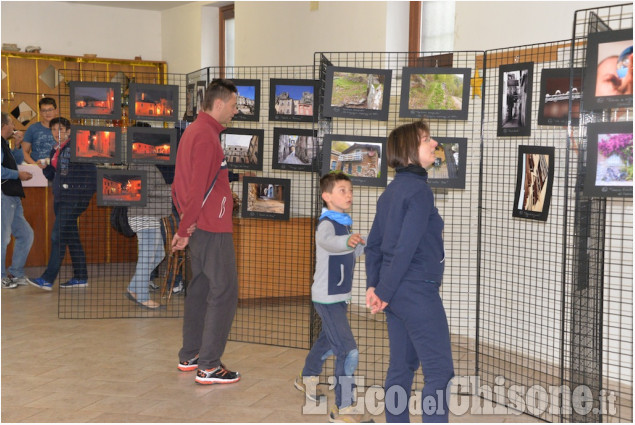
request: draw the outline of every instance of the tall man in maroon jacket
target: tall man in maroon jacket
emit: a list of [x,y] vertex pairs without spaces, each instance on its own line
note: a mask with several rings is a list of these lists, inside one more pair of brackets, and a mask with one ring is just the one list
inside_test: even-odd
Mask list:
[[179,371],[197,371],[195,381],[200,384],[233,383],[240,380],[240,374],[226,369],[221,360],[237,306],[238,290],[237,272],[232,233],[232,220],[233,200],[229,182],[228,170],[220,140],[220,133],[237,112],[237,89],[231,81],[216,79],[208,86],[203,103],[203,110],[185,131],[181,139],[177,154],[175,174],[172,190],[173,199],[181,219],[178,231],[172,241],[172,250],[182,250],[189,244],[191,256],[192,279],[188,286],[185,301],[183,332],[183,345],[179,352]]

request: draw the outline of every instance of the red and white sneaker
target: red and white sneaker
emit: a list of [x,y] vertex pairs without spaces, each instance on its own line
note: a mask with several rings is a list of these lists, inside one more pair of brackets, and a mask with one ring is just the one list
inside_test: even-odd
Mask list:
[[237,382],[242,378],[238,372],[234,372],[227,370],[222,364],[218,367],[213,369],[209,369],[205,370],[198,369],[195,381],[200,384],[228,384]]

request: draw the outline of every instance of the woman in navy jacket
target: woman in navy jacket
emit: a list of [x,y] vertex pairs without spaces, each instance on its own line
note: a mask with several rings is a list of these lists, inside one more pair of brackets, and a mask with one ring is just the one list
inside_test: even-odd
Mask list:
[[395,177],[378,200],[376,214],[368,239],[366,250],[367,291],[366,300],[372,314],[382,310],[386,313],[390,350],[390,361],[385,384],[386,396],[386,418],[388,422],[409,422],[409,400],[415,371],[422,365],[425,384],[422,393],[423,422],[448,422],[449,382],[454,374],[447,319],[439,292],[444,269],[443,221],[434,205],[433,193],[428,185],[426,168],[434,164],[437,142],[431,139],[428,125],[423,120],[395,128],[388,137],[386,153],[388,165],[396,169]]
[[42,276],[33,280],[33,285],[45,290],[51,290],[54,282],[58,275],[68,245],[73,267],[73,277],[68,281],[60,285],[61,288],[77,288],[87,286],[88,276],[85,253],[81,244],[77,219],[87,209],[90,201],[96,190],[96,168],[94,164],[71,163],[70,140],[71,122],[65,118],[59,117],[51,120],[50,127],[57,144],[50,153],[50,164],[44,168],[43,172],[47,179],[52,180],[52,188],[54,199],[55,220],[51,235],[51,251],[47,267]]

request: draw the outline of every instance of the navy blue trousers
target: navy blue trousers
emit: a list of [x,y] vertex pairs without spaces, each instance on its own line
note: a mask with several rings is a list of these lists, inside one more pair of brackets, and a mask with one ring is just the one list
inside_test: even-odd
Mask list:
[[[344,302],[330,304],[313,303],[316,310],[322,321],[322,328],[318,338],[314,343],[306,359],[304,368],[301,376],[317,376],[321,373],[324,361],[331,355],[335,354],[335,377],[337,381],[335,386],[336,404],[340,409],[353,404],[353,374],[357,367],[359,355],[354,337],[350,327],[347,314],[348,304]],[[344,384],[345,389],[341,390]]]
[[424,386],[422,392],[423,422],[448,422],[448,409],[449,391],[448,384],[454,374],[449,332],[446,314],[439,293],[440,283],[425,281],[403,281],[385,310],[386,314],[390,351],[390,361],[385,383],[386,397],[386,422],[409,422],[409,402],[414,374],[421,364],[424,377]]

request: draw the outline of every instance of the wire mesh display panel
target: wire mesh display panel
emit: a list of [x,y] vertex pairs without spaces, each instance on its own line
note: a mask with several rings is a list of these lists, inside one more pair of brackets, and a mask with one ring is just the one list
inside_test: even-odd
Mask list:
[[[586,90],[581,104],[582,116],[574,137],[569,140],[571,146],[569,166],[570,172],[566,182],[570,200],[567,211],[567,227],[572,230],[566,238],[566,304],[564,344],[565,385],[571,388],[584,386],[591,389],[593,401],[589,412],[574,410],[563,415],[562,420],[576,422],[632,422],[633,332],[633,246],[632,173],[632,89],[624,91],[608,92],[600,90],[601,82],[606,80],[601,71],[602,63],[609,63],[611,54],[617,56],[626,47],[632,49],[632,30],[633,26],[632,3],[577,11],[574,20],[574,39],[580,41],[572,47],[572,65],[583,69]],[[620,123],[624,123],[630,135],[630,148],[626,147],[627,152],[609,152],[601,146],[619,134]],[[593,106],[593,99],[604,94],[617,95],[630,95],[629,107]],[[618,197],[590,191],[595,184],[609,188],[627,184],[630,192],[626,197]],[[618,40],[620,31],[630,30],[622,46]],[[612,164],[610,158],[621,155],[617,164]],[[627,170],[630,165],[631,172],[621,176],[619,170]],[[601,32],[604,41],[595,45]],[[618,175],[608,176],[610,170],[617,171]],[[611,71],[618,76],[615,65]],[[588,175],[596,175],[594,180]]]
[[[56,220],[60,226],[58,239],[53,240],[51,264],[55,257],[56,249],[70,252],[60,270],[56,281],[62,284],[72,279],[87,280],[87,286],[59,287],[58,316],[65,318],[181,317],[183,309],[183,295],[172,292],[186,277],[183,268],[177,267],[175,255],[170,254],[165,242],[173,232],[168,220],[161,220],[170,215],[172,206],[170,188],[174,172],[174,161],[180,128],[185,124],[178,115],[185,104],[185,75],[136,72],[134,68],[113,72],[87,68],[59,70],[64,82],[59,85],[59,115],[72,120],[68,151],[59,155],[70,157],[68,169],[61,160],[57,171],[62,177],[62,192],[55,196]],[[111,225],[114,206],[128,214],[118,221],[129,225],[135,234],[126,237]],[[87,264],[87,275],[81,270],[84,256]],[[120,113],[116,106],[117,102],[122,105]],[[113,90],[111,83],[119,84]]]
[[[436,205],[444,221],[444,241],[446,253],[446,264],[441,292],[450,328],[452,349],[456,375],[473,375],[475,364],[476,301],[477,237],[477,220],[482,71],[477,59],[483,52],[367,53],[315,53],[315,67],[323,92],[328,89],[325,71],[327,66],[353,68],[352,73],[363,73],[365,69],[391,70],[390,82],[386,77],[383,87],[390,85],[390,93],[385,90],[382,96],[389,97],[386,121],[343,117],[325,118],[321,108],[318,126],[325,135],[362,136],[381,137],[384,141],[392,129],[419,118],[400,118],[401,89],[404,67],[424,68],[412,72],[415,76],[419,73],[441,74],[450,67],[469,69],[461,82],[472,87],[456,99],[467,113],[465,119],[440,119],[433,111],[426,114],[433,138],[466,138],[466,151],[458,151],[459,159],[451,158],[452,151],[443,152],[448,156],[445,162],[436,164],[430,171],[430,178],[443,180],[458,174],[446,164],[466,162],[464,188],[445,188],[433,187]],[[365,304],[366,278],[363,256],[356,263],[349,319],[360,352],[359,363],[356,373],[359,385],[376,385],[383,386],[389,359],[389,347],[384,314],[371,315]],[[354,185],[354,198],[351,213],[353,220],[353,231],[368,236],[376,211],[376,203],[385,186],[378,187]],[[457,109],[456,105],[448,107],[431,103],[416,107],[412,102],[406,102],[410,109]],[[323,379],[333,373],[332,360],[328,360]],[[419,371],[413,389],[421,390],[423,379]],[[438,88],[443,91],[440,97],[446,97],[450,87],[439,82]],[[388,184],[394,177],[394,170],[389,169],[387,177]],[[317,338],[318,325],[313,330],[312,338]],[[381,161],[386,161],[382,151]],[[343,100],[354,102],[354,98]]]
[[234,241],[236,249],[239,280],[239,304],[230,336],[231,340],[309,349],[310,307],[310,289],[313,271],[314,251],[314,190],[316,164],[314,160],[319,150],[318,139],[312,135],[313,123],[313,110],[303,109],[297,105],[307,91],[310,99],[315,95],[312,66],[288,66],[283,67],[241,67],[207,68],[188,74],[188,85],[210,82],[214,78],[227,78],[233,80],[238,88],[239,115],[234,118],[221,140],[228,160],[228,167],[241,176],[239,180],[231,183],[232,189],[240,200],[240,212],[234,219]]
[[[480,218],[479,304],[477,369],[481,384],[491,388],[497,385],[520,388],[524,412],[549,421],[632,421],[632,199],[584,197],[584,180],[586,172],[586,125],[596,121],[611,121],[616,111],[588,113],[579,97],[588,68],[578,74],[570,68],[585,68],[586,32],[614,19],[613,29],[632,27],[632,5],[586,11],[583,24],[576,17],[576,32],[572,40],[496,50],[486,52],[486,70],[482,161],[483,165]],[[512,210],[526,205],[515,204],[516,181],[518,173],[520,146],[554,148],[554,174],[549,213],[546,221],[512,217]],[[545,117],[550,99],[540,92],[553,85],[542,81],[550,75],[546,69],[569,69],[567,121],[554,126],[537,122]],[[533,81],[528,81],[519,98],[533,92],[533,99],[506,114],[509,72],[522,67],[533,69]],[[531,134],[506,132],[500,127],[517,128],[530,126]],[[622,110],[621,120],[632,121],[632,109]],[[519,408],[518,400],[501,399],[503,405]],[[531,104],[531,118],[519,119]],[[581,107],[579,125],[571,119]],[[612,17],[598,21],[598,16]]]

